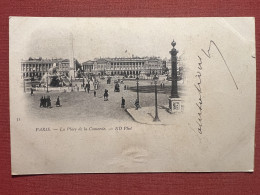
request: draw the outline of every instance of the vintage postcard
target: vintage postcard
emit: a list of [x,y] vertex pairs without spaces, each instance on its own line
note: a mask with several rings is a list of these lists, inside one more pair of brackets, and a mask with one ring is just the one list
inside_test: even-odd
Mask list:
[[156,172],[227,172],[239,171],[252,172],[254,168],[254,144],[256,92],[255,19],[250,17],[244,18],[76,18],[10,17],[10,50],[9,59],[11,150],[12,175],[37,174],[79,173]]

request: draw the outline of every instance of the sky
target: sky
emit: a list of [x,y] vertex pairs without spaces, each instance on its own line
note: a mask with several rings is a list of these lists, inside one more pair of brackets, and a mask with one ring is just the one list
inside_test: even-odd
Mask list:
[[57,19],[51,18],[30,18],[27,22],[26,18],[20,22],[19,31],[23,33],[19,35],[24,41],[20,44],[24,45],[20,56],[25,59],[29,57],[56,58],[69,58],[72,54],[72,36],[73,38],[73,49],[75,58],[82,62],[99,57],[129,57],[133,55],[141,57],[144,56],[157,56],[170,58],[169,52],[172,48],[171,43],[174,38],[177,43],[176,48],[181,48],[181,34],[179,30],[169,31],[169,25],[172,26],[171,22],[163,20],[136,18],[125,19],[115,18],[101,18],[103,19],[91,18],[86,19],[80,18],[61,18]]
[[[196,36],[202,32],[207,24],[207,28],[211,23],[213,19],[207,18],[202,19],[200,18],[110,18],[55,18],[47,17],[43,18],[39,17],[15,17],[11,19],[11,25],[12,35],[9,39],[15,39],[15,48],[18,54],[21,59],[28,59],[29,57],[56,58],[70,58],[73,56],[72,51],[72,36],[73,38],[73,45],[74,57],[81,63],[88,60],[101,57],[131,57],[132,55],[141,57],[146,56],[158,56],[162,58],[170,58],[169,52],[172,48],[171,43],[174,38],[177,44],[175,48],[179,51],[179,56],[183,53],[185,49]],[[240,35],[248,35],[247,28],[243,26],[236,25]],[[228,27],[233,22],[230,17],[228,25],[220,19],[219,22]],[[231,30],[235,30],[232,25]]]

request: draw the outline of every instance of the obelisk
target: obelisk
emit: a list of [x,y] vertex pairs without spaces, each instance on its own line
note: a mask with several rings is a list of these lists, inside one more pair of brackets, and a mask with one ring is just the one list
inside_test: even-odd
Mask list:
[[73,35],[72,33],[70,34],[71,44],[70,59],[70,66],[69,75],[70,79],[74,79],[75,77],[75,68],[74,55],[73,40]]

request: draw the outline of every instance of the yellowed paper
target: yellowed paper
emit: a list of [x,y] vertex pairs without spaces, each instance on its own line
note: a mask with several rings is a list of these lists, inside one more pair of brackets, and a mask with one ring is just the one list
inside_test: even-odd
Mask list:
[[12,175],[64,173],[101,173],[124,172],[206,172],[243,171],[250,172],[254,170],[254,143],[256,88],[255,29],[254,18],[52,18],[30,17],[10,17],[10,52],[9,56],[11,148]]

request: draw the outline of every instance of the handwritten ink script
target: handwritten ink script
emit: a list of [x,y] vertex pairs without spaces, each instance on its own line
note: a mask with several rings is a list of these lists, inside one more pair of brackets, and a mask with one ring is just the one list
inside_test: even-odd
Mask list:
[[202,78],[202,60],[200,56],[198,56],[200,62],[198,64],[198,70],[195,77],[197,78],[197,83],[195,84],[194,85],[198,93],[199,98],[197,104],[196,102],[196,106],[197,106],[199,110],[198,114],[198,118],[197,118],[196,122],[198,126],[197,129],[200,134],[202,134],[202,103],[203,105],[202,98],[202,91],[201,86],[202,80],[201,76]]
[[[202,58],[201,56],[198,56],[199,61],[198,64],[197,71],[195,76],[197,79],[196,83],[194,85],[198,93],[198,102],[196,102],[196,106],[198,107],[197,120],[196,118],[197,129],[198,133],[202,134],[202,128],[203,124],[202,119],[203,108],[202,110],[203,105],[202,96],[202,86],[201,88],[202,82],[202,72],[203,68],[202,63],[203,63]],[[202,48],[201,50],[205,55],[207,58],[211,58],[211,50],[213,45],[216,50],[217,50],[221,57],[230,75],[237,90],[238,90],[238,86],[232,73],[222,53],[214,41],[211,40],[207,52],[205,52]]]

